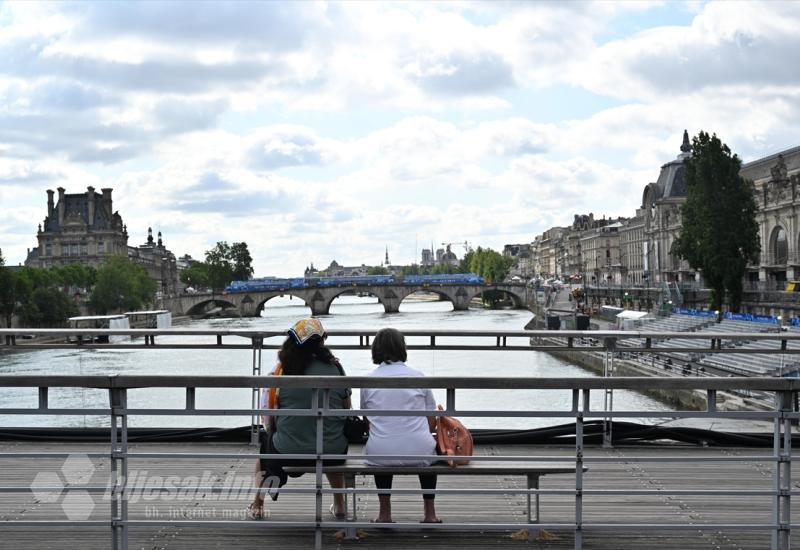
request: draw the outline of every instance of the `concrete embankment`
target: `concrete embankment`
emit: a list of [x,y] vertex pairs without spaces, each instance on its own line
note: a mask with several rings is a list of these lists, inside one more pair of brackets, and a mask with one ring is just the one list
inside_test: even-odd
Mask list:
[[[707,406],[707,400],[704,392],[689,390],[659,390],[653,389],[640,392],[661,402],[670,405],[676,409],[691,410],[704,410]],[[601,376],[604,372],[605,353],[591,352],[575,352],[549,351],[550,354]],[[637,377],[652,376],[652,372],[638,367],[634,362],[617,358],[614,358],[614,376],[633,376]],[[728,400],[718,396],[718,404],[722,409]],[[563,344],[551,339],[546,339],[545,342],[552,345]]]
[[[639,392],[679,410],[702,410],[708,407],[706,392],[694,390],[658,390],[654,389]],[[601,376],[604,372],[605,352],[547,351],[552,355]],[[767,409],[766,405],[756,400],[750,399],[726,392],[717,392],[717,408],[721,410],[750,410]],[[614,376],[654,376],[653,370],[645,367],[640,362],[614,357]],[[525,326],[526,330],[536,329],[545,330],[546,308],[539,304],[529,304],[529,308],[534,315],[534,319]],[[552,308],[567,308],[570,304],[559,299],[560,292],[553,297]],[[544,345],[564,345],[563,340],[558,341],[555,332],[553,338],[543,338]],[[592,319],[593,325],[600,322],[602,330],[613,330],[606,322]]]

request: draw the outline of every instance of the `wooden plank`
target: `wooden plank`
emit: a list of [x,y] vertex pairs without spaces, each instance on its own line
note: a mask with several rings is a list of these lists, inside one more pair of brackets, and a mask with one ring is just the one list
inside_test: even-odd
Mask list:
[[[667,491],[685,489],[731,489],[772,490],[771,449],[728,449],[654,445],[607,449],[588,447],[585,455],[614,458],[612,462],[592,463],[584,477],[585,489],[614,489]],[[771,497],[692,496],[631,494],[627,495],[584,495],[584,521],[608,523],[665,523],[700,527],[713,523],[738,524],[771,522]],[[79,547],[89,549],[110,548],[110,528],[14,527],[11,520],[66,520],[63,506],[66,492],[49,501],[27,490],[20,493],[0,493],[0,533],[4,546],[18,550]],[[264,529],[248,523],[247,527],[131,526],[131,548],[212,549],[312,548],[313,533],[304,529]],[[251,483],[255,462],[245,455],[254,451],[244,444],[150,443],[130,445],[133,452],[233,453],[233,458],[203,460],[131,459],[131,481],[175,478],[218,488],[235,479]],[[442,494],[436,498],[437,512],[445,522],[517,523],[526,529],[526,496],[513,493],[513,489],[525,489],[525,477],[506,472],[487,476],[451,475],[440,477],[438,488],[504,489],[508,491],[487,495]],[[596,532],[586,529],[583,548],[602,550],[638,549],[655,545],[667,549],[752,549],[769,547],[769,531],[626,531]],[[166,500],[141,492],[129,506],[130,519],[237,519],[244,517],[250,494],[229,492],[224,499],[213,491],[203,490]],[[358,549],[451,549],[501,547],[520,547],[521,541],[510,538],[512,532],[438,531],[425,530],[387,531],[367,529]],[[40,459],[0,458],[0,486],[15,486],[27,489],[42,471],[64,479],[64,459],[45,457]],[[266,501],[268,517],[264,522],[314,520],[314,495],[282,493],[277,502]],[[12,442],[0,444],[0,452],[108,452],[106,444]],[[573,495],[541,495],[542,522],[572,522],[575,516]],[[563,456],[574,452],[574,447],[508,446],[477,446],[476,453],[487,455]],[[419,495],[395,495],[392,500],[394,520],[411,524],[422,519],[422,503]],[[658,457],[663,455],[693,457],[764,456],[764,462],[638,462],[634,457]],[[93,459],[91,476],[84,481],[91,485],[106,486],[111,458]],[[557,539],[536,541],[536,548],[574,548],[573,535],[568,529],[553,532]],[[575,490],[573,475],[543,476],[540,488]],[[355,499],[360,518],[370,519],[377,513],[377,496],[362,494]],[[101,495],[94,495],[95,506],[86,519],[107,521],[110,517],[110,502]],[[337,540],[334,529],[324,531],[325,548],[355,548],[353,544]],[[394,489],[419,489],[418,480],[412,476],[396,477]],[[313,475],[290,480],[288,488],[313,488]],[[357,479],[358,488],[375,488],[371,475]],[[325,494],[325,520],[330,497]],[[800,520],[796,505],[792,521]],[[793,485],[800,488],[796,472]]]

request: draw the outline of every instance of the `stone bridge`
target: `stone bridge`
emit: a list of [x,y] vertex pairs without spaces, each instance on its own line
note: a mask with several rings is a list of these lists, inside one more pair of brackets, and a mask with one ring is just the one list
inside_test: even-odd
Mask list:
[[437,285],[359,285],[328,287],[295,288],[291,289],[249,292],[202,294],[185,294],[165,300],[164,306],[175,315],[201,315],[208,309],[215,306],[234,308],[244,317],[255,317],[260,315],[267,301],[278,296],[293,296],[303,301],[311,310],[313,315],[328,315],[332,301],[342,294],[355,292],[375,296],[383,306],[386,313],[398,312],[401,302],[408,296],[417,292],[432,292],[453,303],[454,310],[467,310],[472,299],[485,291],[494,290],[505,294],[512,302],[515,308],[526,308],[529,301],[529,289],[523,284],[462,285],[444,284]]

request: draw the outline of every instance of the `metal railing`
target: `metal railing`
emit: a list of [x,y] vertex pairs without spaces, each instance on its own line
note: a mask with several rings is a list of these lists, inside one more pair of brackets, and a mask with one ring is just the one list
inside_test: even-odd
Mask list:
[[[772,532],[772,549],[789,550],[791,530],[800,527],[790,521],[791,497],[800,494],[791,484],[792,422],[800,419],[800,413],[792,411],[792,399],[800,388],[800,380],[776,378],[665,378],[661,377],[555,378],[444,377],[410,378],[279,376],[26,376],[0,375],[0,388],[17,387],[38,388],[38,406],[0,408],[0,415],[91,415],[110,418],[109,452],[86,454],[109,459],[112,477],[109,520],[64,521],[3,521],[3,527],[86,526],[110,526],[112,549],[127,549],[129,527],[172,525],[186,527],[209,525],[201,520],[155,519],[130,519],[126,483],[131,462],[144,459],[195,460],[244,457],[241,453],[174,453],[134,452],[129,450],[128,419],[140,416],[240,416],[255,419],[257,415],[302,416],[316,418],[316,448],[314,454],[279,455],[283,458],[314,460],[314,488],[283,488],[281,492],[314,494],[314,521],[274,521],[253,523],[213,520],[214,527],[303,528],[314,530],[316,550],[322,547],[322,531],[347,527],[348,532],[376,525],[351,518],[345,523],[324,519],[322,503],[323,494],[368,495],[378,490],[348,488],[338,489],[323,487],[323,459],[363,460],[364,456],[325,454],[323,447],[323,421],[326,416],[447,416],[472,417],[567,418],[575,420],[575,445],[573,454],[553,456],[482,455],[470,457],[472,461],[563,463],[575,466],[573,489],[502,488],[504,494],[573,496],[575,520],[535,524],[539,528],[572,531],[576,550],[583,548],[584,533],[613,530],[626,531],[684,531],[761,530]],[[619,460],[609,456],[586,456],[584,452],[584,424],[587,419],[663,418],[752,419],[773,422],[773,455],[696,457],[663,455],[644,457],[629,457],[625,460],[694,464],[699,461],[772,463],[772,490],[722,490],[704,489],[658,490],[590,489],[584,485],[584,469],[587,465]],[[543,339],[555,336],[551,331],[496,332],[406,331],[408,339],[425,336],[429,343],[408,345],[410,349],[456,350],[565,351],[580,353],[603,350],[613,372],[613,355],[618,350],[664,353],[670,350],[652,345],[653,340],[669,337],[709,339],[709,353],[770,353],[764,349],[750,350],[720,346],[721,341],[741,338],[777,341],[776,353],[800,353],[800,349],[787,348],[786,341],[800,339],[800,334],[733,334],[605,332],[562,332],[559,339],[531,345],[516,345],[507,339],[532,336]],[[278,347],[263,340],[286,335],[282,331],[144,330],[0,330],[4,350],[76,347],[130,348],[253,349],[253,368],[260,370],[262,349]],[[771,521],[746,523],[653,523],[584,521],[584,496],[591,495],[769,496],[772,500]],[[375,410],[344,410],[329,408],[330,391],[343,388],[420,388],[445,389],[447,402],[443,411]],[[262,410],[254,403],[248,408],[197,408],[196,391],[200,388],[250,388],[255,392],[264,387],[311,389],[311,409]],[[605,402],[614,390],[694,390],[706,394],[705,410],[668,412],[595,410],[590,407],[591,392],[603,392]],[[571,406],[560,410],[510,410],[501,403],[493,410],[478,410],[456,407],[458,392],[471,389],[571,391]],[[108,406],[89,408],[52,408],[49,403],[50,388],[97,388],[108,392]],[[129,408],[128,391],[135,388],[181,388],[186,394],[183,408]],[[717,393],[738,390],[769,392],[776,396],[771,410],[747,411],[721,410],[717,405]],[[75,343],[22,343],[21,335],[45,336],[133,335],[142,338],[141,343],[97,344],[80,340]],[[471,522],[427,524],[422,528],[457,530],[519,529],[527,524]],[[331,331],[331,337],[358,337],[358,344],[331,344],[333,349],[367,349],[374,331]],[[155,342],[168,335],[203,335],[215,338],[212,343]],[[0,459],[66,457],[67,453],[3,453]],[[441,340],[492,337],[496,344],[458,345]],[[435,489],[436,494],[480,494],[488,489]],[[644,345],[624,348],[617,345],[618,339],[644,338]],[[29,487],[0,487],[1,493],[28,492]],[[396,523],[394,529],[420,529],[420,524]],[[405,455],[385,455],[371,459],[424,458]],[[589,345],[576,345],[579,338],[593,338]],[[247,338],[250,342],[224,342],[232,337]],[[250,453],[253,460],[277,455]],[[394,490],[387,493],[422,493],[415,490]],[[698,349],[675,347],[670,351],[694,351]],[[254,486],[246,489],[252,493],[264,490]]]

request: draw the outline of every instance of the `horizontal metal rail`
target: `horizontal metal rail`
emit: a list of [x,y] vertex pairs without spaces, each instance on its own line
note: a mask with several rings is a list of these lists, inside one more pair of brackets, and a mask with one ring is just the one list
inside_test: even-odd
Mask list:
[[[536,523],[537,527],[573,531],[576,550],[583,547],[583,532],[615,530],[660,531],[750,530],[772,532],[772,549],[788,550],[792,525],[789,514],[791,497],[800,494],[791,484],[791,420],[800,417],[791,407],[792,398],[800,389],[800,379],[732,377],[696,378],[656,377],[570,378],[441,377],[410,378],[279,376],[161,376],[137,375],[83,376],[0,375],[0,387],[38,388],[38,407],[0,408],[0,414],[83,415],[110,416],[110,451],[85,455],[110,459],[111,486],[80,486],[89,493],[111,493],[111,520],[102,521],[6,521],[4,527],[41,527],[47,525],[111,526],[113,548],[127,548],[129,526],[182,526],[314,529],[316,549],[322,547],[322,529],[344,529],[352,535],[358,527],[376,526],[351,517],[346,523],[322,520],[322,496],[328,494],[360,495],[378,493],[378,489],[324,488],[322,460],[342,458],[363,462],[364,456],[324,454],[322,444],[323,419],[328,416],[422,416],[575,418],[574,454],[562,456],[534,456],[480,455],[471,457],[472,462],[492,465],[545,463],[556,469],[560,463],[574,467],[574,489],[512,488],[490,489],[435,489],[434,494],[522,494],[528,499],[529,523],[532,497],[538,502],[540,495],[566,495],[574,498],[575,518],[572,522]],[[128,510],[130,463],[150,459],[208,461],[233,458],[252,461],[275,454],[130,452],[126,423],[131,416],[256,416],[261,414],[314,417],[318,442],[315,453],[280,455],[282,459],[315,460],[314,488],[283,488],[282,492],[315,495],[314,520],[261,522],[179,520],[131,520]],[[726,418],[768,420],[773,423],[773,449],[765,455],[682,457],[668,454],[625,458],[630,461],[679,464],[749,462],[771,465],[774,485],[768,489],[588,489],[583,485],[586,465],[619,462],[614,456],[586,456],[584,450],[584,420],[591,418]],[[731,524],[717,523],[613,523],[584,521],[584,496],[650,496],[771,497],[774,509],[769,521]],[[493,349],[505,351],[536,350],[537,346],[511,346],[509,338],[560,338],[564,345],[548,348],[578,352],[619,351],[618,340],[647,338],[647,348],[629,348],[666,354],[670,349],[649,346],[654,340],[668,337],[709,339],[710,352],[725,352],[728,348],[719,349],[721,340],[744,339],[776,340],[781,349],[757,351],[762,354],[788,353],[787,341],[800,339],[800,334],[713,334],[685,333],[579,332],[405,331],[407,338],[426,337],[430,342],[424,349]],[[146,345],[91,344],[108,349],[159,348],[154,339],[169,336],[213,336],[218,344],[187,343],[186,348],[252,349],[254,373],[260,374],[261,350],[266,349],[265,338],[285,338],[284,332],[242,331],[149,330],[105,331],[72,330],[41,331],[0,329],[0,350],[31,349],[47,345],[20,344],[22,334],[55,337],[125,334],[144,338]],[[344,388],[419,388],[446,389],[447,397],[445,411],[373,410],[344,410],[328,408],[329,391]],[[268,387],[312,389],[312,408],[263,410],[253,402],[249,408],[205,409],[196,407],[196,389],[243,388],[254,389]],[[589,394],[616,390],[691,390],[705,393],[707,409],[698,411],[634,411],[592,410]],[[457,408],[457,392],[467,389],[571,391],[571,406],[561,410],[509,410],[500,403],[493,411]],[[108,391],[108,407],[80,408],[50,407],[49,388],[98,388]],[[717,391],[756,391],[774,394],[776,402],[770,411],[727,411],[716,408]],[[127,406],[128,391],[150,388],[180,388],[187,393],[182,408],[135,408]],[[423,525],[425,529],[465,530],[518,529],[527,524],[478,522]],[[335,338],[359,337],[359,344],[347,345],[347,349],[367,349],[375,331],[331,331],[332,348]],[[441,344],[446,338],[494,338],[497,346]],[[0,460],[19,458],[53,459],[63,457],[69,453],[8,453],[0,453]],[[592,337],[600,344],[596,347],[575,345],[575,339]],[[222,337],[250,339],[250,344],[222,344]],[[390,494],[421,494],[423,489],[392,489]],[[372,455],[369,459],[416,458],[410,455]],[[223,489],[201,485],[180,489],[195,489],[215,493]],[[392,523],[394,529],[420,528],[420,524]],[[245,493],[264,492],[263,488],[253,486],[236,488]],[[28,490],[23,487],[0,487],[2,494]]]

